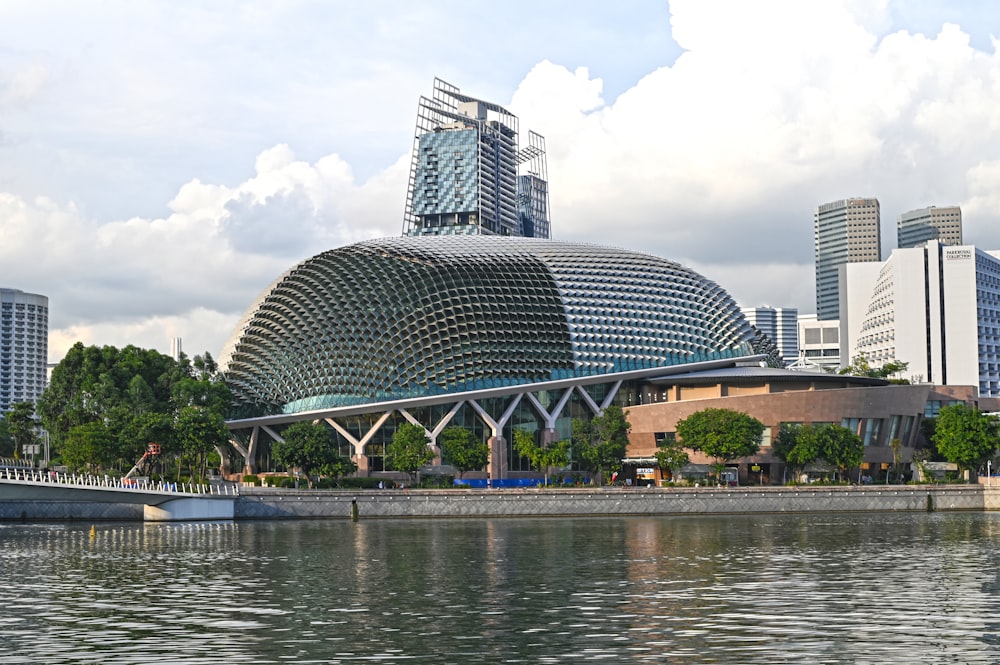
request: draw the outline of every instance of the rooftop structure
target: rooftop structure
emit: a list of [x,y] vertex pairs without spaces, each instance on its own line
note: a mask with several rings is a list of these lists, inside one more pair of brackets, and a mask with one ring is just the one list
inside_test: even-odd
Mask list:
[[462,94],[458,88],[435,78],[432,98],[420,97],[403,226],[403,235],[496,235],[550,238],[547,172],[544,137],[529,131],[527,146],[519,147],[518,118],[499,105]]

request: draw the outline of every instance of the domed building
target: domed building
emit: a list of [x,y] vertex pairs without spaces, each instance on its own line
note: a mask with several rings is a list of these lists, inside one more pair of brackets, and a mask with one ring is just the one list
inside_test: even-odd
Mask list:
[[497,480],[527,468],[511,450],[512,429],[535,431],[542,440],[568,438],[571,419],[593,415],[613,402],[625,407],[657,399],[647,379],[699,369],[727,368],[742,359],[756,364],[755,333],[732,298],[718,285],[686,267],[652,255],[610,247],[527,238],[491,236],[414,237],[376,239],[330,250],[301,262],[282,275],[251,305],[220,356],[220,368],[239,405],[239,417],[229,424],[249,470],[257,467],[267,440],[276,438],[284,425],[300,420],[326,421],[363,473],[383,470],[384,447],[400,422],[419,423],[433,440],[446,425],[462,424],[492,443],[491,474]]

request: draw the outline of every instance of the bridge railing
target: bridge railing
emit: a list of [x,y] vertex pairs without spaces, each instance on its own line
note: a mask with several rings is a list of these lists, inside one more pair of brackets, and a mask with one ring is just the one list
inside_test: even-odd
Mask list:
[[0,469],[0,480],[9,480],[34,483],[98,489],[131,490],[150,492],[175,492],[181,494],[219,496],[238,496],[239,490],[235,484],[206,485],[187,483],[177,483],[166,481],[150,481],[146,479],[129,479],[83,474],[71,474],[28,468],[5,467]]

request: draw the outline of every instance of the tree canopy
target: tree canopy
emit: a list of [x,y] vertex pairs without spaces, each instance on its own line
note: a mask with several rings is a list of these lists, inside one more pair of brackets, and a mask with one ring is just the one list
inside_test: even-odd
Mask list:
[[429,447],[430,439],[423,427],[410,423],[403,423],[395,432],[386,450],[386,457],[387,467],[393,470],[407,473],[412,479],[415,472],[434,459],[434,451]]
[[160,444],[164,457],[177,461],[179,474],[181,464],[186,462],[194,475],[203,473],[212,449],[223,445],[228,438],[223,419],[231,402],[230,390],[218,375],[216,363],[208,353],[190,360],[184,355],[178,361],[157,351],[128,346],[121,349],[110,346],[85,346],[78,341],[53,370],[50,383],[39,399],[37,407],[42,424],[50,434],[54,455],[73,468],[110,471],[130,469],[151,442]]
[[622,460],[625,456],[628,443],[628,435],[632,425],[626,419],[627,413],[616,405],[610,405],[599,415],[592,418],[589,422],[581,419],[574,419],[571,424],[572,434],[572,456],[582,470],[595,473],[598,480],[602,483],[606,474],[620,469]]
[[13,455],[15,459],[20,459],[25,447],[36,443],[38,439],[36,431],[37,425],[34,418],[35,412],[35,407],[33,403],[26,401],[11,404],[10,408],[4,415],[3,419],[6,424],[6,429],[13,445]]
[[716,467],[724,466],[730,460],[755,454],[760,448],[764,426],[760,421],[742,412],[723,408],[709,408],[694,413],[677,423],[676,432],[681,442],[685,447],[704,453],[715,460]]
[[689,463],[690,458],[683,446],[675,438],[665,440],[658,445],[655,455],[659,468],[668,470],[672,479],[675,478],[679,469]]
[[284,466],[289,470],[298,469],[308,478],[314,470],[335,478],[355,472],[358,466],[351,460],[339,454],[333,432],[325,424],[302,421],[289,425],[282,433],[282,440],[273,442],[271,453],[276,462]]
[[568,466],[570,462],[570,449],[571,443],[568,439],[550,443],[548,446],[537,445],[534,433],[519,429],[514,431],[514,438],[513,447],[516,452],[529,460],[533,468],[543,472],[545,485],[549,484],[550,469]]
[[459,426],[449,426],[440,432],[437,438],[438,443],[441,448],[445,461],[458,469],[461,474],[470,471],[483,469],[489,461],[490,450],[488,445],[478,439],[472,431],[467,428]]
[[936,419],[932,441],[940,454],[946,459],[967,470],[979,470],[995,453],[998,445],[997,434],[998,424],[995,418],[982,413],[977,409],[961,403],[942,407]]
[[860,465],[864,456],[863,440],[848,428],[829,423],[815,425],[804,425],[782,424],[773,447],[774,454],[794,470],[796,474],[800,473],[806,465],[820,459],[838,468],[843,475],[848,469]]
[[889,361],[878,367],[872,367],[868,359],[863,353],[853,358],[850,365],[837,372],[842,375],[846,375],[884,379],[888,379],[896,383],[909,383],[907,379],[895,378],[900,374],[905,372],[908,367],[908,362],[896,360]]

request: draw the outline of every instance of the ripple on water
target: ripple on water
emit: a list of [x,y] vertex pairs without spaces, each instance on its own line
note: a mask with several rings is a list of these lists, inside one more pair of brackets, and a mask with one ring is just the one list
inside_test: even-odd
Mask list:
[[5,647],[0,663],[153,663],[392,662],[461,663],[483,660],[512,663],[623,660],[654,663],[993,663],[1000,644],[1000,593],[996,549],[1000,536],[1000,514],[920,514],[596,519],[254,523],[203,525],[105,525],[91,540],[84,526],[0,526],[0,641]]

